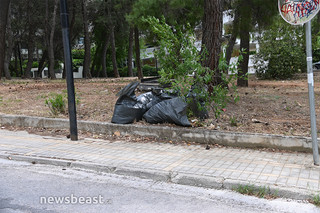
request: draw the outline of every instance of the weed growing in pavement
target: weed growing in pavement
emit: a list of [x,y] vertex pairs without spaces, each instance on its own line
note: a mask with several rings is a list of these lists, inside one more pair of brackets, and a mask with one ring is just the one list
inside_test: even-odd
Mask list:
[[274,198],[278,197],[278,191],[272,192],[271,193],[270,187],[262,186],[257,187],[253,185],[238,185],[237,187],[233,187],[232,190],[245,195],[255,196],[261,198],[268,198],[266,199]]
[[314,195],[312,200],[311,203],[313,203],[315,205],[319,207],[320,205],[320,198],[319,194],[315,195]]
[[268,192],[268,188],[265,186],[261,187],[258,187],[257,196],[260,198],[264,198]]
[[253,195],[255,187],[252,185],[238,185],[238,186],[233,188],[233,190],[241,194],[249,195]]

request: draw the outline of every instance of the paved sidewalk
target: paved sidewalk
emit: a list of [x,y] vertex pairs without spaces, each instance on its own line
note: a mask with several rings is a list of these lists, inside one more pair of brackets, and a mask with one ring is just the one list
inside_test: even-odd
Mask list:
[[296,153],[278,153],[246,149],[222,148],[213,148],[206,150],[204,146],[186,145],[177,145],[158,143],[141,143],[126,141],[118,141],[112,142],[103,140],[85,139],[74,142],[67,139],[30,135],[25,132],[12,132],[0,129],[0,157],[16,160],[23,160],[36,163],[46,163],[50,164],[86,168],[118,174],[132,175],[144,178],[150,178],[155,180],[168,181],[181,184],[194,185],[222,189],[230,189],[240,184],[251,184],[269,187],[273,190],[277,191],[278,195],[290,198],[299,199],[312,198],[320,190],[320,168],[313,165],[312,154]]

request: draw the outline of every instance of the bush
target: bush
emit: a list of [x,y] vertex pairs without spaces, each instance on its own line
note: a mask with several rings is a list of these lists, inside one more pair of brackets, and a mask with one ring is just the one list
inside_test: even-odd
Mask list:
[[158,76],[159,74],[156,68],[157,67],[153,67],[147,64],[142,67],[143,75],[146,76]]
[[122,68],[118,68],[118,71],[121,77],[128,77],[128,67],[124,67]]
[[39,63],[37,61],[33,61],[32,68],[38,68],[39,67]]
[[83,65],[83,59],[73,59],[72,66],[73,70],[78,70],[79,67]]
[[260,45],[260,51],[256,54],[254,62],[257,76],[262,79],[287,79],[292,78],[295,73],[304,72],[306,71],[306,58],[304,50],[304,32],[303,27],[299,26],[293,26],[288,24],[282,20],[278,17],[270,28],[271,29],[266,30],[260,38],[258,38]]
[[45,101],[45,105],[49,107],[50,111],[53,116],[57,116],[59,114],[65,114],[66,112],[66,97],[65,95],[53,93],[53,94],[49,95],[52,97],[48,97]]
[[[62,93],[60,94],[54,93],[50,93],[48,97],[45,101],[45,105],[49,107],[50,111],[53,116],[57,116],[59,114],[66,114],[67,110],[67,105],[68,99],[67,90],[62,90]],[[75,93],[75,102],[77,106],[80,102],[79,96],[78,96],[76,92]]]
[[315,51],[314,49],[313,56],[313,62],[317,62],[320,61],[320,49],[316,49]]
[[[143,18],[143,21],[148,24],[153,33],[157,36],[159,45],[159,50],[155,53],[162,67],[159,72],[160,78],[160,83],[164,84],[171,85],[170,90],[173,91],[183,97],[189,104],[196,101],[199,112],[203,112],[210,107],[214,112],[216,117],[218,117],[226,106],[231,96],[228,95],[230,91],[225,85],[232,84],[233,91],[237,91],[234,82],[237,77],[235,74],[230,76],[222,74],[222,77],[224,81],[224,85],[213,85],[210,92],[207,86],[213,82],[214,71],[202,66],[200,62],[201,56],[195,45],[195,37],[190,25],[181,26],[181,25],[170,26],[165,23],[165,19],[160,20],[153,17]],[[226,63],[223,57],[220,58],[219,70],[225,73],[230,68]],[[237,94],[233,96],[235,101],[239,98]],[[188,115],[195,115],[195,111]],[[189,94],[192,89],[192,95]]]
[[[22,68],[24,69],[28,68],[27,67],[28,60],[23,60],[22,63]],[[32,66],[32,68],[38,68],[39,64],[37,61],[33,61]],[[14,64],[14,61],[10,62]]]
[[75,49],[73,50],[72,51],[72,58],[75,59],[84,59],[85,52],[84,49]]

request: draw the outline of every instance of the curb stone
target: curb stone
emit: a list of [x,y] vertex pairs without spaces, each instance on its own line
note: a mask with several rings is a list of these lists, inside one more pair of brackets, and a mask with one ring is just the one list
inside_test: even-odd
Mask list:
[[72,160],[67,160],[30,156],[15,155],[9,154],[0,153],[0,158],[10,160],[27,162],[33,164],[41,164],[64,167],[69,168],[73,168],[84,169],[99,172],[103,172],[112,174],[132,176],[144,179],[150,179],[156,181],[169,182],[182,185],[194,186],[214,189],[221,190],[234,190],[237,186],[242,185],[252,185],[256,187],[264,187],[265,186],[269,188],[271,192],[279,197],[292,199],[299,200],[303,200],[312,199],[314,194],[311,190],[285,188],[280,186],[271,185],[269,186],[256,184],[252,184],[249,182],[220,177],[213,177],[189,174],[185,173],[176,173],[154,170],[138,168],[116,167],[87,162],[83,162]]
[[219,189],[224,189],[224,180],[226,180],[222,177],[215,177],[203,176],[191,174],[178,174],[177,176],[172,179],[172,182],[177,184],[186,185],[196,186],[201,187]]
[[[203,144],[216,144],[235,147],[248,148],[274,148],[286,150],[312,152],[312,143],[311,138],[307,137],[273,135],[267,134],[256,134],[242,133],[224,132],[213,130],[176,127],[149,126],[135,125],[126,125],[103,122],[78,121],[78,129],[84,131],[101,134],[107,134],[111,135],[118,131],[122,135],[133,135],[159,138],[164,139],[177,140],[191,142],[195,142]],[[39,117],[0,114],[0,124],[5,125],[23,127],[49,128],[60,129],[69,129],[69,120],[65,119],[58,119]]]

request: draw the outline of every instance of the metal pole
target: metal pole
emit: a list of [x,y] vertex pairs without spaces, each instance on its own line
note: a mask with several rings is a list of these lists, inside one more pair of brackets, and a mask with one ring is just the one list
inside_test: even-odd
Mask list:
[[311,21],[310,21],[305,24],[306,28],[306,44],[307,60],[308,80],[309,100],[310,111],[311,123],[312,146],[313,150],[313,154],[314,164],[319,166],[319,155],[317,137],[316,117],[315,108],[314,86],[313,70],[312,65],[312,53],[311,32]]
[[66,0],[60,0],[61,18],[62,32],[64,49],[65,67],[67,82],[68,103],[68,107],[70,126],[70,136],[71,140],[75,141],[78,140],[77,125],[76,111],[75,96],[74,81],[73,77],[71,52],[69,36],[69,25]]

